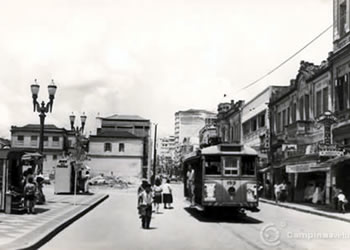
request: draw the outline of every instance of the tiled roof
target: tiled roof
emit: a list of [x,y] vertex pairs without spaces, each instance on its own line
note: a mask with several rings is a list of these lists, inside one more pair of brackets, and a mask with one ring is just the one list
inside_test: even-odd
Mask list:
[[[20,127],[15,126],[11,126],[11,132],[12,130],[23,131],[35,131],[40,130],[40,125],[38,124],[27,124],[27,125]],[[47,131],[59,131],[61,132],[65,130],[64,128],[59,128],[56,126],[52,124],[45,124],[44,126],[44,130]]]
[[90,138],[97,138],[101,137],[106,138],[140,138],[129,132],[125,131],[102,131],[95,135],[91,135]]
[[114,120],[137,120],[148,121],[148,120],[137,115],[118,115],[117,114],[107,117],[101,119]]

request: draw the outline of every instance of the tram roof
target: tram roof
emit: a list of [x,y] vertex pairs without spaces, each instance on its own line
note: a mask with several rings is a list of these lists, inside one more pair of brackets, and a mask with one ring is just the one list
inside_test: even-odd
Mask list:
[[201,150],[202,155],[258,155],[257,151],[250,147],[240,144],[219,144],[217,145],[216,145],[204,148]]
[[192,152],[188,154],[184,157],[186,161],[187,160],[194,159],[200,156],[201,155],[247,155],[256,156],[258,155],[257,151],[250,147],[245,145],[239,144],[220,144],[212,146],[211,146],[201,149],[201,153],[193,152]]

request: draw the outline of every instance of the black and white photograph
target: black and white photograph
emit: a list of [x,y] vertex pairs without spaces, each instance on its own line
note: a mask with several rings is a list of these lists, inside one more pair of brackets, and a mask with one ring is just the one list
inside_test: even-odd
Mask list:
[[203,250],[244,249],[250,250],[277,249],[337,250],[350,249],[350,0],[31,0],[0,0],[0,250]]

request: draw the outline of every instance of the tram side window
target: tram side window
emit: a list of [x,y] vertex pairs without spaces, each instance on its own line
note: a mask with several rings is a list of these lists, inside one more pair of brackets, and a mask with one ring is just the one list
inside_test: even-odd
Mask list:
[[239,165],[239,158],[237,157],[223,157],[223,161],[224,175],[230,175],[230,176],[234,175],[238,175]]
[[242,159],[242,165],[241,174],[244,175],[255,175],[255,157],[250,156],[243,156]]
[[206,156],[205,159],[205,175],[221,175],[221,170],[220,157],[218,156]]

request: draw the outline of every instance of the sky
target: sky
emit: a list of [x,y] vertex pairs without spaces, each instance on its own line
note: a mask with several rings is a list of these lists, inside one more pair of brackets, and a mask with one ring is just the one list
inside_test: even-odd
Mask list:
[[174,115],[176,111],[196,108],[215,111],[224,94],[231,100],[249,100],[270,85],[286,85],[296,76],[301,59],[318,64],[325,60],[332,49],[332,29],[326,33],[309,47],[274,73],[246,90],[241,88],[265,74],[305,45],[332,23],[332,0],[249,0],[52,0],[10,1],[0,0],[0,69],[0,137],[10,138],[10,125],[22,126],[31,123],[39,123],[38,114],[33,112],[30,86],[36,78],[41,86],[38,101],[48,101],[47,85],[54,79],[57,89],[52,113],[48,113],[44,123],[69,128],[69,115],[73,112],[79,117],[84,111],[87,115],[87,132],[96,133],[96,116],[106,117],[115,114],[140,116],[158,124],[159,136],[174,134]]

